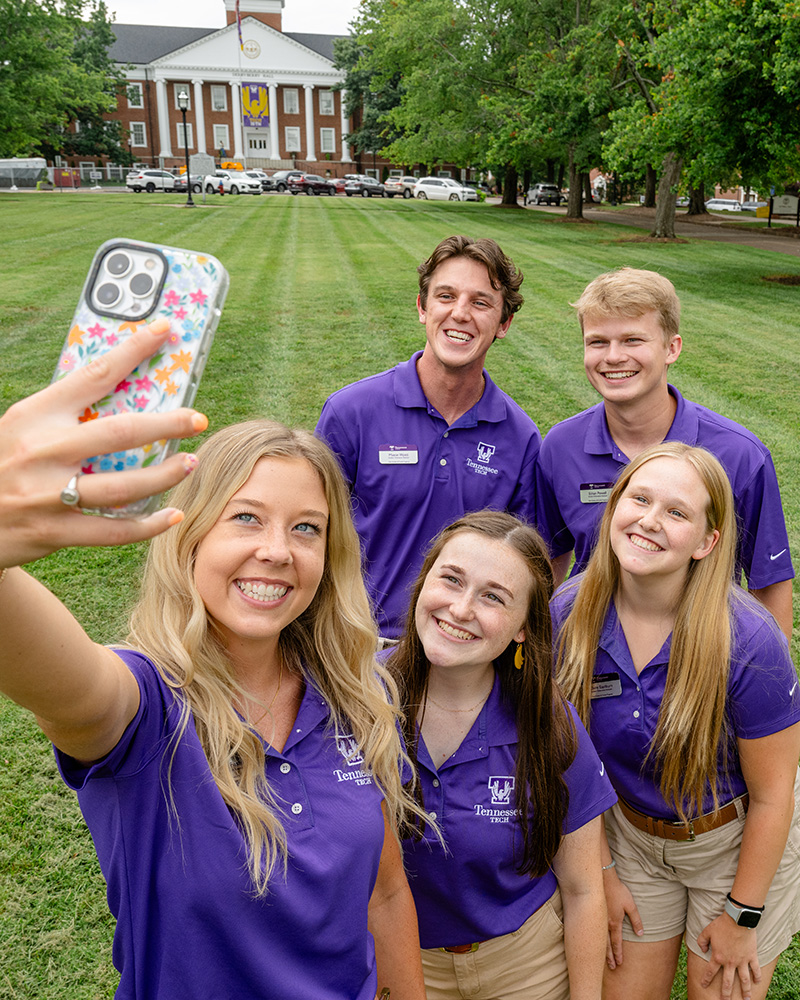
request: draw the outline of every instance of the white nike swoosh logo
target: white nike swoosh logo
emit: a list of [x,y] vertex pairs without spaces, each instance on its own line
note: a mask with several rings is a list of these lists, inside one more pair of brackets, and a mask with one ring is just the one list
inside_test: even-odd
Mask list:
[[785,548],[776,554],[770,554],[770,560],[773,561],[778,558],[788,550]]
[[604,775],[604,762],[601,761],[600,777]]
[[792,688],[791,688],[789,693],[790,697],[793,695],[797,687],[798,683],[796,680],[795,683]]

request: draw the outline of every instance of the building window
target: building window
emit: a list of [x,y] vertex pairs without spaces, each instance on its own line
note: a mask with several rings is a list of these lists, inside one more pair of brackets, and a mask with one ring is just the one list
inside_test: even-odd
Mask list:
[[283,88],[283,108],[284,114],[299,114],[299,97],[297,88]]
[[444,178],[451,178],[451,171],[447,170],[438,171],[436,176]]
[[322,153],[336,153],[336,137],[334,128],[320,128],[320,149]]
[[90,173],[98,170],[98,169],[94,162],[88,161],[80,161],[79,166],[81,179],[85,180],[90,179]]
[[373,178],[377,180],[378,178],[378,170],[373,168],[368,168],[364,171],[366,175]]
[[334,115],[335,113],[334,92],[330,90],[319,90],[319,109],[321,115]]
[[182,83],[176,83],[173,85],[174,101],[174,107],[180,111],[180,107],[178,101],[178,96],[181,92],[185,92],[189,98],[189,102],[186,111],[191,110],[192,106],[192,99],[191,90],[188,84]]
[[285,127],[285,147],[287,152],[300,152],[301,148],[300,141],[300,127]]
[[268,150],[268,140],[264,137],[249,135],[248,140],[249,149],[252,151]]
[[129,122],[131,142],[131,147],[147,147],[146,132],[146,124],[143,122]]
[[193,127],[191,123],[186,124],[186,142],[184,138],[184,127],[182,122],[176,124],[178,147],[183,151],[188,145],[188,148],[194,148],[193,137]]
[[141,109],[144,107],[143,100],[143,87],[142,83],[135,82],[127,84],[127,96],[129,108]]
[[213,145],[215,149],[223,148],[227,149],[229,146],[229,126],[216,124],[213,127]]
[[228,110],[227,97],[228,86],[220,85],[211,85],[211,102],[212,110],[216,112],[225,112]]

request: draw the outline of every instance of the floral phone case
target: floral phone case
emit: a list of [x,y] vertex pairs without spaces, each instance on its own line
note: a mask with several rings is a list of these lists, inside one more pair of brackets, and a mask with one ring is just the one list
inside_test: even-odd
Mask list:
[[[96,253],[54,374],[53,381],[83,366],[128,337],[140,326],[163,316],[170,321],[172,334],[167,342],[118,384],[114,391],[77,416],[83,422],[125,412],[167,412],[193,403],[229,286],[228,272],[212,255],[132,240],[117,239],[104,243]],[[136,449],[86,458],[80,470],[83,475],[142,468],[162,461],[178,450],[179,440],[163,440]],[[161,496],[152,496],[120,508],[100,508],[93,512],[112,517],[144,517],[158,508]]]

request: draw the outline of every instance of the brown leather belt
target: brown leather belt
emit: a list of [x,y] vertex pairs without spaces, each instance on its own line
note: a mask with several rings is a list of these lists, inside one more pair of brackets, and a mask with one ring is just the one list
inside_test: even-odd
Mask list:
[[687,823],[652,818],[636,810],[621,798],[617,800],[624,817],[637,829],[663,839],[675,841],[693,841],[697,836],[719,828],[738,817],[737,802],[741,803],[743,810],[747,811],[750,797],[747,793],[722,807],[718,812],[705,814],[695,818]]
[[463,954],[473,952],[477,950],[481,942],[474,942],[476,943],[441,948],[440,950],[451,953],[458,954]]

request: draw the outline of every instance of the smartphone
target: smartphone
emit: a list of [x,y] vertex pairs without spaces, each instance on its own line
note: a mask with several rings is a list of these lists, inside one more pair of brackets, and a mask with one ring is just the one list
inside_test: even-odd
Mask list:
[[[169,340],[122,381],[113,392],[77,416],[81,422],[129,411],[134,413],[165,412],[192,405],[219,320],[229,285],[228,273],[216,257],[187,250],[125,239],[115,239],[105,242],[96,252],[53,377],[54,381],[87,364],[131,335],[137,327],[163,316],[169,320],[172,332]],[[178,449],[179,440],[161,440],[145,447],[87,458],[80,469],[83,475],[142,468],[164,461]],[[155,495],[122,507],[96,509],[91,512],[111,517],[126,518],[146,516],[158,508],[162,497]]]

